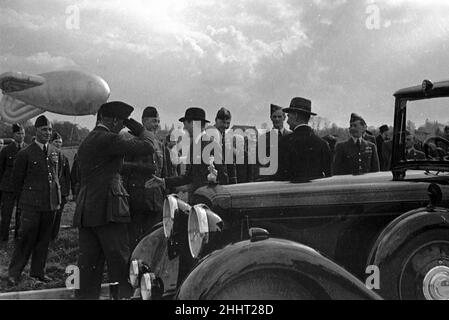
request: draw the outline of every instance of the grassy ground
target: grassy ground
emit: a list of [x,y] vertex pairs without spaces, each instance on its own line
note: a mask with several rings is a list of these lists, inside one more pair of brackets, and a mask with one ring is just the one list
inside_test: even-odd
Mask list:
[[22,281],[17,287],[8,287],[6,281],[8,267],[14,248],[14,241],[11,239],[13,235],[11,232],[10,240],[7,246],[0,247],[0,292],[22,291],[31,290],[36,290],[52,288],[61,288],[65,287],[65,281],[67,276],[64,271],[68,265],[76,265],[78,254],[78,233],[76,228],[71,228],[73,213],[74,215],[75,202],[68,202],[65,207],[61,221],[61,227],[57,241],[50,244],[48,257],[46,267],[47,275],[54,279],[51,283],[41,283],[35,281],[28,276],[29,270],[29,263],[23,272]]

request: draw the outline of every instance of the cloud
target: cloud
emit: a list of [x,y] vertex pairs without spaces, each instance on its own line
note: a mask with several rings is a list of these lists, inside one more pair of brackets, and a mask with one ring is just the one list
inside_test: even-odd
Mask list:
[[61,69],[76,66],[76,63],[72,60],[68,58],[59,56],[53,56],[46,52],[40,52],[33,55],[25,58],[26,61],[40,66],[43,68],[56,69]]
[[48,19],[41,15],[34,15],[22,12],[18,12],[10,8],[0,8],[0,26],[4,27],[17,28],[24,28],[32,30],[38,30],[51,28],[55,28],[57,25],[55,19]]

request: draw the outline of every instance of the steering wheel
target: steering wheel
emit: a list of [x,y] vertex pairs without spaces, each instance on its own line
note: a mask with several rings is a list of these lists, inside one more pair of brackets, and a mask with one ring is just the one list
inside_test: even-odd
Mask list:
[[[432,136],[428,138],[423,142],[424,152],[427,159],[438,159],[441,161],[449,161],[449,156],[445,150],[449,150],[449,140],[439,136]],[[439,142],[445,145],[446,147],[445,149],[438,147]],[[435,156],[431,156],[431,151],[435,152],[438,154]]]

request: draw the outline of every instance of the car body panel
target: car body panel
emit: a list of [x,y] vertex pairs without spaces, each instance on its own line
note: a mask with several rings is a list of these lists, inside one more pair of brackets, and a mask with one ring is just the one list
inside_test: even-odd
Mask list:
[[[308,247],[294,242],[278,239],[269,239],[257,242],[244,241],[226,247],[222,250],[215,252],[203,259],[189,275],[180,288],[176,298],[183,300],[192,300],[213,299],[219,291],[238,277],[244,276],[250,272],[264,272],[275,269],[292,275],[290,279],[304,285],[316,299],[380,299],[377,295],[366,288],[363,283],[342,268],[331,261],[323,257],[316,251]],[[240,259],[232,259],[238,257]]]

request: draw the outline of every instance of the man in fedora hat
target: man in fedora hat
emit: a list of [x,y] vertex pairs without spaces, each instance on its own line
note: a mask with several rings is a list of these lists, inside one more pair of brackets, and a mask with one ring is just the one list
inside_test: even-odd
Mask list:
[[32,144],[18,152],[15,160],[12,178],[14,189],[19,198],[18,206],[21,210],[22,218],[22,223],[19,233],[19,239],[15,247],[9,267],[9,282],[13,285],[17,284],[20,280],[22,272],[31,256],[30,277],[42,282],[48,282],[52,280],[45,273],[45,268],[48,251],[56,210],[60,207],[61,199],[59,179],[60,165],[59,161],[60,157],[59,151],[49,143],[52,132],[52,123],[44,116],[40,116],[35,120],[36,139]]
[[319,178],[331,176],[331,153],[328,143],[316,135],[313,130],[308,124],[311,116],[317,115],[311,111],[311,101],[300,97],[292,98],[289,108],[283,109],[288,115],[288,123],[293,133],[281,140],[279,156],[279,168],[278,175],[280,178],[298,180]]
[[365,130],[366,124],[363,118],[354,113],[351,114],[349,131],[351,136],[347,141],[337,144],[334,162],[334,174],[337,175],[350,175],[348,174],[358,175],[371,172],[379,172],[379,161],[377,152],[377,148],[375,144],[364,139],[363,136]]
[[[162,219],[162,211],[164,198],[163,191],[160,187],[145,189],[145,182],[152,178],[152,174],[162,177],[167,177],[167,165],[165,157],[164,146],[161,141],[156,140],[154,153],[142,156],[130,155],[125,158],[125,162],[123,166],[122,173],[125,188],[129,193],[131,221],[129,227],[130,249],[133,250],[140,240],[153,226],[157,222]],[[158,111],[155,107],[149,106],[144,109],[142,116],[142,124],[146,130],[156,135],[160,127],[160,119]]]
[[[142,156],[154,153],[156,143],[154,134],[148,131],[139,123],[132,119],[128,119],[134,108],[123,102],[116,101],[103,104],[97,114],[97,125],[82,142],[78,151],[78,158],[80,174],[80,186],[73,223],[79,229],[79,250],[78,265],[80,272],[80,288],[77,293],[78,299],[98,299],[99,297],[105,262],[106,260],[109,282],[119,282],[119,297],[124,298],[131,296],[131,288],[127,281],[128,275],[128,260],[130,253],[127,225],[130,221],[128,194],[123,185],[120,173],[125,155]],[[134,137],[130,139],[118,133],[126,126]]]
[[[383,144],[387,141],[389,140],[389,127],[386,125],[381,125],[383,126],[379,127],[379,134],[376,138],[376,144],[379,160],[383,159],[382,158],[382,152]],[[382,169],[382,162],[381,164],[381,171]]]
[[[202,137],[205,133],[205,125],[210,122],[206,118],[205,111],[201,108],[194,107],[186,109],[185,116],[178,120],[184,124],[184,129],[188,134],[190,141],[188,157],[189,161],[186,167],[185,173],[179,176],[165,178],[165,179],[155,176],[145,184],[147,188],[153,187],[156,185],[161,185],[165,188],[171,189],[182,186],[190,185],[189,190],[189,196],[191,196],[195,190],[200,187],[208,184],[209,167],[209,163],[204,163],[202,156],[203,149],[210,143],[218,143],[215,141],[203,141]],[[228,178],[223,167],[223,164],[218,163],[213,165],[217,171],[218,183],[221,184],[228,184]],[[201,131],[200,136],[194,136],[195,131],[194,127],[200,125]],[[219,143],[217,148],[220,148]]]
[[[10,223],[14,208],[17,204],[17,193],[14,192],[12,177],[13,167],[17,154],[21,150],[27,146],[24,142],[25,136],[25,132],[23,128],[20,124],[13,124],[12,129],[14,142],[3,148],[0,153],[0,180],[1,202],[1,213],[0,236],[0,241],[7,242],[9,237],[9,231]],[[15,238],[18,238],[18,231],[20,224],[20,211],[16,207],[15,222]]]

